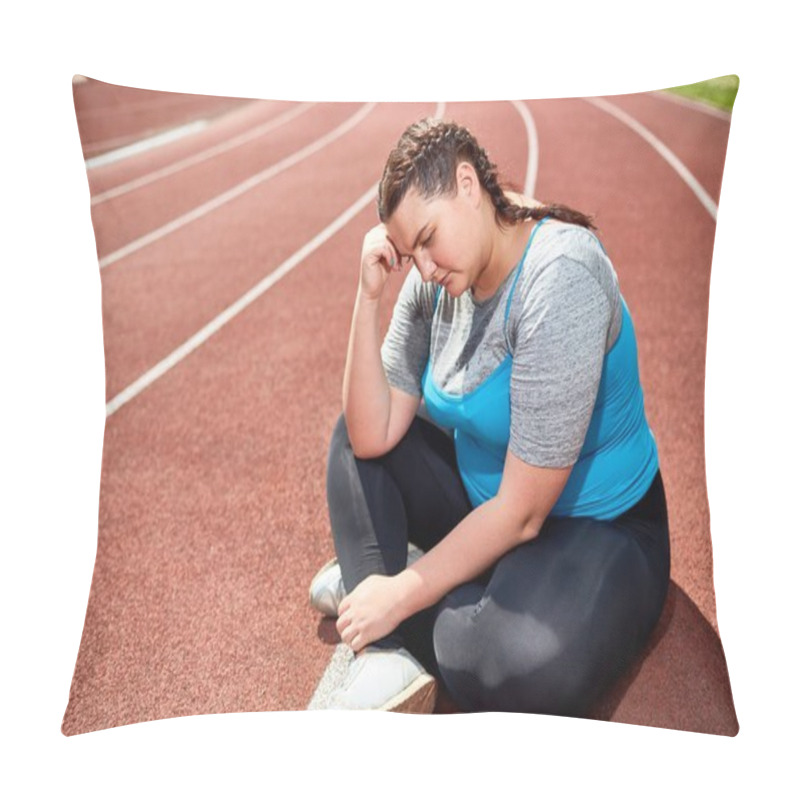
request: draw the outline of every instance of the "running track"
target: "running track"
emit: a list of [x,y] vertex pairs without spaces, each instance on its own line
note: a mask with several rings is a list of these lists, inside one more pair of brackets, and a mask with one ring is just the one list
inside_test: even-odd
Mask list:
[[[178,715],[307,708],[338,646],[336,630],[307,607],[307,582],[332,553],[325,500],[325,465],[328,437],[340,410],[341,379],[363,234],[376,220],[373,192],[387,153],[408,122],[439,111],[470,126],[517,188],[535,180],[535,195],[594,213],[636,325],[648,417],[657,439],[670,512],[673,548],[671,593],[651,649],[593,715],[604,719],[731,735],[738,728],[716,621],[704,462],[703,398],[710,264],[729,119],[654,95],[630,95],[603,99],[435,104],[297,104],[150,93],[88,81],[73,87],[86,159],[193,121],[194,127],[179,139],[88,171],[101,276],[108,407],[102,466],[97,557],[64,729],[69,734]],[[395,277],[385,306],[384,325],[403,276]]]

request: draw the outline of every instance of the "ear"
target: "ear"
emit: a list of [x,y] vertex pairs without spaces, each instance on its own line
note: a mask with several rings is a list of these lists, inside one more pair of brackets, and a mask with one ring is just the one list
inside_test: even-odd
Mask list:
[[456,172],[456,182],[458,193],[474,205],[478,205],[481,200],[481,185],[475,169],[471,162],[467,161],[462,161],[457,165]]

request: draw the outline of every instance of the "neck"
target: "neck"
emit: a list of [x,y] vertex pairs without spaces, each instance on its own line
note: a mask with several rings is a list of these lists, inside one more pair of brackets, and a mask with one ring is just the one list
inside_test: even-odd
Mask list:
[[473,296],[477,301],[482,301],[493,296],[510,272],[514,269],[521,259],[528,241],[532,228],[535,222],[530,219],[507,227],[501,227],[495,224],[493,228],[494,234],[489,245],[489,251],[485,267],[476,280],[471,288]]

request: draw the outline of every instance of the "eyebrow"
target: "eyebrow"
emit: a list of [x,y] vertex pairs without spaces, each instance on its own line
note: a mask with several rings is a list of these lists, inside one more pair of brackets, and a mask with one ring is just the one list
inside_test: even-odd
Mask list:
[[[431,223],[427,221],[420,230],[417,235],[412,246],[412,250],[416,249],[417,246],[424,233]],[[400,250],[394,242],[390,238],[389,240],[395,249],[402,258],[411,258],[412,256],[400,252]]]

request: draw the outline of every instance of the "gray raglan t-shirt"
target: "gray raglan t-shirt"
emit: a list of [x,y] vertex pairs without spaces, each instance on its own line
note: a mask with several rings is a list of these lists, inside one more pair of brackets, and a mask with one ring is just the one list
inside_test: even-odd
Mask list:
[[[472,392],[500,365],[508,353],[512,353],[510,450],[528,464],[545,467],[570,467],[578,458],[593,411],[605,356],[619,335],[622,316],[621,299],[615,270],[596,237],[584,228],[549,220],[540,227],[526,255],[514,287],[516,269],[510,273],[492,297],[478,303],[468,290],[456,299],[441,290],[434,315],[435,284],[423,282],[417,270],[412,268],[402,286],[381,351],[384,367],[390,386],[420,397],[422,376],[430,357],[434,382],[443,391],[457,396]],[[505,319],[507,299],[514,285],[507,323]]]

